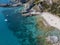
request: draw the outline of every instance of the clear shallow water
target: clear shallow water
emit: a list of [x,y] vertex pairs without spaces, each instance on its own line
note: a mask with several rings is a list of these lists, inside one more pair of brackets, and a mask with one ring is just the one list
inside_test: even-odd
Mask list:
[[[19,44],[24,45],[29,45],[27,44],[31,45],[34,45],[35,44],[34,40],[36,40],[34,38],[36,37],[33,37],[37,35],[33,35],[36,34],[35,22],[35,17],[23,17],[21,14],[17,12],[15,14],[15,9],[7,9],[3,11],[2,11],[4,15],[4,17],[9,21],[5,22],[8,24],[8,28],[9,28],[12,33],[13,31],[13,33],[17,38],[19,42]],[[8,16],[7,17],[7,15],[8,15]],[[24,42],[24,40],[25,40],[25,41]],[[35,33],[34,33],[34,32],[35,32]]]
[[[6,9],[1,12],[3,13],[5,19],[7,19],[9,21],[5,22],[7,24],[7,27],[8,27],[9,31],[11,31],[13,36],[15,36],[17,39],[19,43],[19,45],[38,45],[38,43],[37,43],[38,41],[37,40],[39,36],[44,34],[43,32],[41,32],[41,30],[37,29],[36,25],[37,25],[37,22],[36,19],[37,17],[36,16],[32,16],[31,17],[29,16],[29,17],[25,17],[21,15],[20,13],[15,11],[16,9],[18,9],[18,8],[13,9],[13,8]],[[41,45],[39,44],[39,45]],[[20,7],[19,7],[20,8]],[[8,15],[8,16],[7,15]],[[42,43],[43,44],[43,43]]]

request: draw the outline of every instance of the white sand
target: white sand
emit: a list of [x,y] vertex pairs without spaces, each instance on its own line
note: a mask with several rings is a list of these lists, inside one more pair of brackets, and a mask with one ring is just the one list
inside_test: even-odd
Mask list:
[[43,12],[41,15],[49,25],[54,27],[60,30],[60,18],[59,17],[47,12]]

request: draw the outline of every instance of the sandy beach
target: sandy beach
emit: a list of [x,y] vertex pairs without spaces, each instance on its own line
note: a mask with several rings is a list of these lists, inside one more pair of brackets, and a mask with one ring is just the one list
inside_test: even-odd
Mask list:
[[57,16],[47,12],[43,12],[41,15],[49,25],[54,27],[60,30],[60,18]]

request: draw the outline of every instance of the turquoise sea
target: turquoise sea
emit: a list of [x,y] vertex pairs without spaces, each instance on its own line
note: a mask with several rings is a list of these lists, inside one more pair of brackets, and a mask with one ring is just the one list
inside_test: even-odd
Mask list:
[[[0,6],[0,45],[19,45],[17,38],[14,36],[13,35],[11,31],[9,29],[6,22],[4,21],[5,19],[4,14],[1,12],[6,8],[1,8]],[[8,0],[0,0],[0,3],[8,3],[10,1]]]
[[[37,36],[36,33],[37,33],[35,27],[34,28],[35,24],[35,22],[34,24],[35,20],[35,17],[25,17],[21,16],[21,14],[20,13],[15,11],[17,9],[18,11],[18,8],[4,8],[0,7],[0,45],[36,45],[35,42],[36,44],[35,37]],[[0,0],[0,3],[9,3],[9,0]],[[6,18],[8,21],[5,21]],[[19,8],[20,8],[20,7],[19,6]],[[7,17],[7,15],[8,15],[8,16]],[[31,20],[32,20],[32,21],[31,22]]]

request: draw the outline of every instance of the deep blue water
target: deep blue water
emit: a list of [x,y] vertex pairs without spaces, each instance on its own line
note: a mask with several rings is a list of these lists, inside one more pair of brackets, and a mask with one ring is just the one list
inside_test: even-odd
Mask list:
[[[0,45],[19,45],[17,38],[14,36],[13,36],[12,32],[8,29],[7,24],[4,20],[5,20],[4,14],[1,12],[6,8],[0,8]],[[10,1],[8,0],[0,0],[0,3],[8,3]]]

